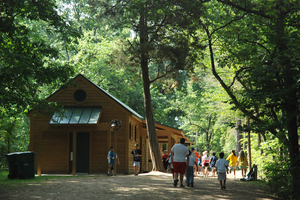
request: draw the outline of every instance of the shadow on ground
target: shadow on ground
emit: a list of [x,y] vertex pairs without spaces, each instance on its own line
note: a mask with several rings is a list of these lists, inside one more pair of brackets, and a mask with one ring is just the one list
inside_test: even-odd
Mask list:
[[140,174],[139,176],[127,175],[122,175],[114,177],[100,176],[93,176],[73,177],[61,179],[49,180],[42,182],[29,184],[18,188],[6,187],[0,195],[0,199],[13,199],[58,199],[71,200],[84,199],[82,200],[93,199],[109,200],[116,199],[121,200],[128,199],[132,200],[137,199],[141,200],[150,199],[158,200],[163,199],[229,199],[258,200],[277,199],[268,193],[265,188],[246,183],[237,179],[227,178],[227,190],[221,190],[217,178],[212,178],[196,177],[195,179],[193,188],[189,187],[182,188],[173,186],[171,174],[155,172],[145,174]]

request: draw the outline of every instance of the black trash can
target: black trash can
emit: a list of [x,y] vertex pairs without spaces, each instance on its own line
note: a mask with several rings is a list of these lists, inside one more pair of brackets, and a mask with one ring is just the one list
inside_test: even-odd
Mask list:
[[14,179],[18,178],[18,161],[17,159],[18,153],[9,153],[11,154],[7,154],[6,157],[8,162],[9,168],[9,173],[8,178],[10,179]]
[[35,152],[18,152],[14,153],[11,153],[6,155],[9,165],[9,173],[8,178],[13,179],[17,178],[22,179],[24,179],[35,178],[35,174],[34,159]]

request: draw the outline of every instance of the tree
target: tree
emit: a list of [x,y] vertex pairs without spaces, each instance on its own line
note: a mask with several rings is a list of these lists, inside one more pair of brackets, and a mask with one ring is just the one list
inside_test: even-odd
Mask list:
[[65,63],[60,62],[60,55],[57,49],[53,48],[43,35],[55,34],[57,38],[70,43],[72,37],[77,37],[81,34],[66,24],[64,20],[56,13],[55,1],[42,0],[38,1],[12,0],[6,0],[1,2],[0,9],[1,14],[0,19],[0,78],[1,82],[0,89],[0,107],[9,108],[14,105],[22,111],[26,109],[28,105],[32,106],[37,106],[41,101],[39,97],[41,87],[47,85],[58,86],[62,82],[66,82],[69,78],[73,71],[72,67]]
[[[292,189],[291,198],[294,199],[299,195],[299,180],[300,176],[299,169],[300,164],[299,155],[299,149],[298,126],[297,119],[299,115],[299,66],[298,62],[300,57],[299,52],[299,45],[300,39],[298,31],[300,27],[299,20],[299,2],[290,2],[282,0],[274,1],[236,1],[218,0],[222,5],[221,13],[227,17],[215,19],[215,14],[210,13],[209,20],[200,22],[207,35],[211,61],[211,69],[213,74],[220,83],[230,97],[232,102],[237,109],[241,110],[244,115],[250,117],[252,128],[259,133],[269,132],[279,139],[280,143],[288,147],[289,151]],[[227,65],[235,70],[233,80],[229,81],[224,78],[218,69],[226,67]],[[211,17],[213,17],[215,23],[210,23]]]
[[[228,97],[220,85],[216,82],[214,77],[208,72],[204,70],[202,65],[195,67],[195,71],[187,81],[187,86],[185,90],[175,89],[176,98],[172,102],[172,106],[182,109],[183,114],[177,117],[181,123],[180,128],[189,135],[195,137],[194,143],[201,152],[205,150],[209,151],[213,150],[218,152],[223,151],[223,147],[225,143],[230,144],[232,149],[231,140],[225,139],[230,132],[229,128],[239,114],[229,109],[232,107],[228,102]],[[202,62],[206,64],[206,60]]]
[[[195,30],[192,23],[194,17],[198,16],[201,3],[194,1],[167,1],[163,0],[159,1],[122,1],[120,0],[111,5],[109,1],[107,4],[102,4],[106,9],[103,15],[118,18],[113,22],[113,26],[119,28],[127,27],[131,29],[136,36],[127,40],[128,44],[126,51],[131,57],[132,61],[137,62],[140,68],[143,82],[144,104],[145,115],[149,141],[150,151],[153,166],[153,170],[161,170],[162,166],[157,136],[155,129],[152,105],[151,100],[150,85],[155,81],[164,77],[171,77],[175,75],[175,71],[185,70],[192,67],[197,55],[193,49],[195,44],[198,48],[198,37],[191,38],[190,36]],[[154,77],[150,72],[155,71]]]

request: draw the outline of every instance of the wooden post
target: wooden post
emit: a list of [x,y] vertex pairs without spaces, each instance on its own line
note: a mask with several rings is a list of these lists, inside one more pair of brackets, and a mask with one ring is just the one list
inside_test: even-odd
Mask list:
[[41,145],[42,141],[42,135],[41,130],[39,130],[38,141],[38,155],[37,170],[37,175],[41,175],[41,149],[42,143]]
[[108,130],[107,135],[108,133],[107,140],[108,138],[107,143],[107,149],[110,150],[111,142],[111,130],[109,126]]
[[117,130],[114,129],[114,176],[116,176],[117,170],[117,156],[116,158],[117,152]]
[[76,159],[77,148],[76,150],[77,146],[76,143],[77,139],[77,135],[76,131],[73,131],[73,160],[72,171],[72,175],[76,175],[76,163],[77,157]]

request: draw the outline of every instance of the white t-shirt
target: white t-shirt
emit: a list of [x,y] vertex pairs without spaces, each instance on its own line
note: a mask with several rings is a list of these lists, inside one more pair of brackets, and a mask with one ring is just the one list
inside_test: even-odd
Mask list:
[[185,145],[181,144],[176,144],[172,147],[171,152],[175,153],[174,154],[173,158],[173,162],[185,162],[185,157],[189,154],[189,150],[188,149]]
[[204,163],[209,163],[211,159],[211,157],[204,155],[206,156],[202,156],[202,163],[204,166]]
[[[193,156],[189,156],[189,166],[192,166],[193,167],[194,163],[195,165],[196,160]],[[187,161],[187,156],[185,159],[186,163]]]
[[216,168],[217,166],[217,171],[221,173],[225,173],[226,172],[226,168],[228,165],[227,161],[226,160],[222,158],[223,159],[218,159],[215,165]]

